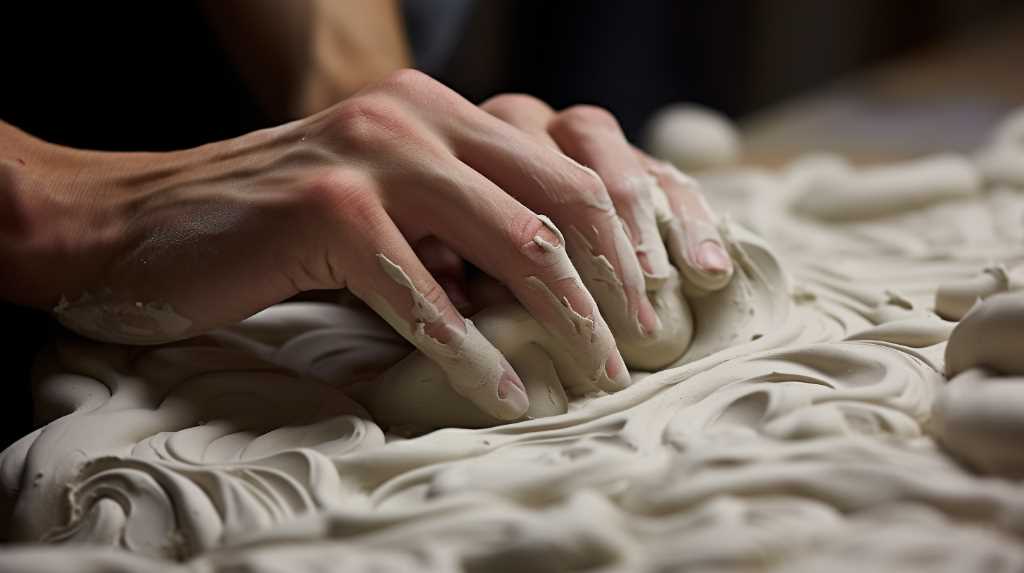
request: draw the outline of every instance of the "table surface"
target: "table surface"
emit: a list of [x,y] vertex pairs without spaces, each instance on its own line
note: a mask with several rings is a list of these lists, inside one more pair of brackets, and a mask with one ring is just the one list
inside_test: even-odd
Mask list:
[[740,122],[744,135],[744,162],[775,167],[811,150],[838,152],[861,164],[897,159],[944,151],[970,152],[982,144],[993,127],[1010,111],[1024,105],[1024,10],[1019,10],[998,21],[969,31],[953,40],[930,46],[901,58],[844,78],[826,87],[776,106]]

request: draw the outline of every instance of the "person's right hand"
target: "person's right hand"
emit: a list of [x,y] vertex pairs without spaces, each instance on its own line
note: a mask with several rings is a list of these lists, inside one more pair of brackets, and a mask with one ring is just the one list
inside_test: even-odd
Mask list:
[[437,240],[508,287],[529,313],[574,351],[579,377],[594,390],[616,391],[628,385],[630,378],[607,325],[565,252],[561,235],[538,214],[577,202],[584,206],[607,194],[599,176],[416,71],[401,71],[315,116],[234,139],[174,153],[95,153],[58,148],[30,138],[15,156],[4,152],[3,174],[18,191],[14,196],[20,238],[0,253],[14,268],[0,295],[22,303],[54,308],[63,324],[89,337],[125,343],[150,344],[185,338],[240,319],[304,290],[347,288],[385,318],[399,332],[445,370],[457,391],[497,418],[514,419],[529,405],[521,383],[504,358],[457,310],[411,246],[425,239]]

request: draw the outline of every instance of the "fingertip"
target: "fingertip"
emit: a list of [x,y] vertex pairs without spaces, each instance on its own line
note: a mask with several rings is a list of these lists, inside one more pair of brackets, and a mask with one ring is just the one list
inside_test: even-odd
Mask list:
[[661,323],[656,311],[645,293],[639,295],[639,302],[637,314],[637,318],[642,336],[650,336],[656,333],[660,329]]
[[646,252],[638,251],[637,250],[636,254],[638,261],[643,272],[647,274],[654,274],[655,272],[650,260],[649,256]]
[[704,238],[694,238],[692,244],[680,231],[670,238],[674,257],[680,271],[686,280],[686,287],[689,294],[709,293],[720,290],[729,284],[735,271],[735,264],[729,253],[718,238],[710,233],[704,233]]
[[711,275],[728,275],[732,273],[733,267],[731,259],[726,251],[721,244],[714,240],[709,239],[702,242],[698,247],[696,255],[696,262],[700,270]]
[[496,391],[497,397],[491,414],[503,420],[514,420],[522,417],[527,411],[529,407],[529,399],[524,385],[514,372],[506,371],[498,382]]
[[605,372],[611,384],[611,388],[602,388],[608,391],[615,391],[623,389],[627,387],[631,384],[631,380],[628,369],[618,350],[615,350],[605,363]]

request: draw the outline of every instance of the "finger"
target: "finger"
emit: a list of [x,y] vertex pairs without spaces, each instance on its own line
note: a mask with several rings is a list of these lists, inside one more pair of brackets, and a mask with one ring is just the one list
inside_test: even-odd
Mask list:
[[[570,256],[580,269],[584,282],[597,299],[603,314],[607,317],[614,333],[620,340],[642,338],[660,329],[658,316],[646,295],[644,276],[634,248],[599,175],[570,157],[568,161],[558,156],[564,155],[548,130],[555,113],[550,107],[535,98],[517,95],[502,95],[485,102],[482,107],[548,148],[558,151],[554,156],[536,158],[502,183],[512,188],[520,187],[514,194],[531,208],[550,214],[558,226],[565,230]],[[523,181],[530,183],[537,181],[544,194],[522,186]]]
[[[605,322],[565,252],[563,236],[546,217],[535,214],[478,172],[453,158],[454,164],[435,171],[436,177],[422,178],[416,183],[429,191],[411,196],[409,201],[393,205],[391,212],[401,225],[426,225],[428,230],[482,270],[504,283],[535,319],[567,346],[576,361],[577,370],[559,375],[570,386],[566,389],[578,393],[596,390],[616,391],[629,384],[628,373]],[[430,219],[422,218],[422,213],[431,213]]]
[[[651,189],[660,193],[654,180],[635,156],[614,119],[605,112],[593,122],[590,113],[570,113],[571,122],[559,122],[550,107],[527,96],[500,96],[485,103],[483,107],[543,143],[562,145],[551,134],[556,133],[570,140],[565,147],[570,157],[596,168],[596,179],[613,183],[608,187],[618,192],[619,200],[615,203],[606,195],[607,210],[603,212],[574,205],[558,213],[557,223],[566,230],[570,255],[608,320],[623,355],[630,365],[645,369],[655,369],[671,363],[685,351],[692,336],[692,316],[679,288],[678,272],[670,265],[660,234]],[[631,222],[635,231],[630,233],[623,220]]]
[[662,244],[656,221],[651,190],[656,183],[636,156],[614,116],[603,109],[591,106],[576,106],[559,113],[550,123],[548,129],[562,151],[579,162],[595,170],[604,182],[617,212],[626,225],[639,262],[645,273],[656,276],[662,276],[670,272],[667,252]]
[[352,274],[347,286],[368,304],[394,328],[443,370],[454,390],[471,401],[487,413],[500,419],[511,420],[522,416],[529,404],[524,386],[505,359],[482,335],[471,322],[465,319],[453,306],[443,290],[418,259],[403,235],[380,206],[371,201],[361,200],[365,205],[356,208],[364,212],[349,222],[344,232],[346,268],[360,269]]
[[685,284],[697,293],[714,291],[723,288],[731,279],[734,267],[716,224],[714,214],[705,199],[697,181],[684,174],[671,164],[653,159],[637,149],[636,154],[646,165],[648,170],[656,179],[667,201],[671,216],[662,223],[672,257],[686,279]]
[[427,237],[416,242],[413,246],[415,253],[424,266],[441,286],[459,312],[465,315],[470,315],[476,310],[468,295],[465,271],[462,259],[453,251],[435,237]]
[[532,137],[540,143],[554,150],[558,150],[558,144],[547,131],[547,127],[555,112],[548,104],[534,97],[522,94],[502,94],[491,98],[480,105],[481,109],[511,125]]
[[625,355],[638,367],[649,369],[664,367],[679,358],[687,349],[693,334],[692,314],[680,288],[679,273],[670,263],[660,230],[659,219],[664,219],[668,211],[663,194],[656,179],[648,173],[644,164],[638,159],[614,117],[604,110],[590,106],[577,106],[560,113],[549,122],[548,130],[564,153],[595,170],[605,184],[616,212],[627,230],[631,248],[644,279],[639,318],[642,325],[645,308],[654,320],[654,328],[647,327],[641,336],[628,336],[628,331],[613,323]]
[[[608,112],[591,106],[577,106],[559,114],[548,124],[548,130],[564,153],[583,164],[595,170],[606,186],[615,211],[624,224],[632,251],[645,279],[642,284],[643,290],[637,294],[638,320],[644,327],[644,334],[658,338],[662,335],[665,325],[654,309],[651,293],[667,282],[674,273],[658,229],[652,194],[656,184],[636,158],[617,122]],[[633,344],[642,344],[640,340],[633,340]],[[679,355],[686,348],[679,347]]]

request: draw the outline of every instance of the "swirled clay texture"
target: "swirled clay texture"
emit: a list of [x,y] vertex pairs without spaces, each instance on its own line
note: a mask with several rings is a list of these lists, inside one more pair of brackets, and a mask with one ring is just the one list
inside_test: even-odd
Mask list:
[[687,297],[694,335],[680,359],[654,372],[633,372],[634,385],[616,394],[582,393],[560,371],[564,352],[517,307],[490,309],[474,318],[479,330],[498,344],[527,381],[531,417],[499,426],[448,390],[439,373],[373,317],[336,305],[294,302],[273,307],[238,325],[176,344],[138,348],[60,338],[39,358],[34,393],[40,427],[0,456],[0,524],[6,537],[22,543],[0,549],[0,569],[22,571],[311,571],[315,570],[544,571],[1020,571],[1024,566],[1024,490],[1019,481],[1022,418],[1019,328],[1020,304],[1013,277],[1024,261],[1024,189],[1016,178],[1017,130],[1013,123],[976,157],[947,156],[865,170],[831,156],[808,156],[778,171],[738,169],[701,178],[711,204],[728,218],[722,227],[738,273],[721,293]]

